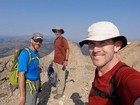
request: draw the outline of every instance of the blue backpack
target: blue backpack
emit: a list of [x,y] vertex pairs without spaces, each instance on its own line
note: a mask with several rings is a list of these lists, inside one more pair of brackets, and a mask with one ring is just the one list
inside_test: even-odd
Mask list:
[[51,64],[50,64],[48,68],[48,72],[46,73],[48,73],[48,77],[49,81],[53,87],[56,87],[57,80],[57,76],[56,73],[55,73],[53,68]]

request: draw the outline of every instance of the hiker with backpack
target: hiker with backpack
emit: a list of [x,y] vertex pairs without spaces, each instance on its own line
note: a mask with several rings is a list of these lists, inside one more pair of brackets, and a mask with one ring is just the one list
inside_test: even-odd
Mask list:
[[39,63],[38,50],[42,44],[43,40],[43,38],[42,34],[38,33],[34,33],[31,38],[30,41],[29,47],[27,49],[29,50],[23,49],[21,52],[18,58],[18,81],[19,85],[20,95],[19,105],[36,105],[37,95],[39,88],[40,84],[40,80]]
[[66,38],[65,38],[61,35],[64,34],[64,30],[62,28],[58,27],[54,28],[56,29],[52,29],[52,30],[54,33],[56,37],[56,39],[54,41],[54,59],[52,65],[53,68],[55,73],[56,73],[57,77],[56,90],[52,91],[53,94],[57,94],[54,97],[54,99],[58,99],[63,96],[65,87],[66,79],[66,68],[68,64],[69,50],[69,46]]
[[118,29],[113,23],[106,21],[103,21],[92,24],[88,29],[88,34],[87,38],[80,42],[78,43],[81,47],[85,44],[88,44],[89,54],[93,63],[96,67],[94,80],[92,84],[92,87],[90,91],[88,101],[89,99],[89,105],[140,105],[140,73],[131,67],[130,67],[123,62],[119,60],[118,56],[117,58],[117,53],[120,49],[124,48],[127,44],[127,40],[125,36],[121,36]]

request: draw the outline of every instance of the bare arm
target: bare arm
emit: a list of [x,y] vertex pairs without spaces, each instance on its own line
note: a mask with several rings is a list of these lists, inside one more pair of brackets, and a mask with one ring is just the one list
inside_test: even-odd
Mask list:
[[19,72],[18,76],[18,80],[20,93],[20,101],[19,105],[25,105],[26,95],[25,82],[25,72]]
[[64,64],[64,66],[67,66],[68,64],[69,53],[69,49],[67,49],[66,52],[66,56]]
[[66,52],[66,60],[68,60],[69,56],[69,49],[67,49]]

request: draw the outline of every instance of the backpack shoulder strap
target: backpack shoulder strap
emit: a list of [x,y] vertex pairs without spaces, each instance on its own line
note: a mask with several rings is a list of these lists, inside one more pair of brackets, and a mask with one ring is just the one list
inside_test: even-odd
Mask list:
[[[103,91],[98,89],[92,84],[92,88],[94,89],[93,94],[93,96],[99,96],[105,98],[111,98],[113,101],[114,105],[120,105],[119,97],[118,96],[116,90],[115,81],[115,77],[117,73],[121,68],[126,67],[128,66],[125,64],[122,65],[118,68],[117,69],[112,77],[110,81],[110,94],[107,93]],[[96,68],[95,73],[95,79],[96,77],[98,72]]]
[[30,64],[31,60],[38,59],[39,59],[38,54],[36,55],[38,56],[32,57],[30,50],[28,49],[30,48],[24,48],[24,50],[26,50],[28,52],[29,56],[28,66]]
[[117,69],[115,72],[113,76],[115,77],[116,73],[122,68],[124,67],[128,67],[128,65],[124,64],[123,64],[118,68]]
[[116,90],[116,86],[115,83],[116,85],[115,81],[115,77],[118,71],[122,69],[120,68],[127,67],[127,66],[128,65],[124,64],[119,67],[117,69],[112,77],[110,81],[110,94],[111,98],[113,101],[114,105],[120,105],[120,103],[118,95]]
[[[96,88],[93,83],[92,86],[92,87],[94,91],[93,91],[92,95],[95,96],[99,96],[105,98],[109,98],[110,97],[109,94]],[[98,74],[98,70],[96,68],[95,73],[94,82]]]
[[25,48],[23,49],[27,51],[29,56],[28,65],[29,65],[31,60],[32,60],[31,52],[30,52],[29,48]]

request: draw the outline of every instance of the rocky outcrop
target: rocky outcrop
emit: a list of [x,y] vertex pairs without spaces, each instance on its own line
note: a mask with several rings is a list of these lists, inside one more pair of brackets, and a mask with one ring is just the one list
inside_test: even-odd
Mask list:
[[140,51],[140,41],[134,41],[132,42],[127,46],[123,49],[119,51],[118,55],[121,60],[125,62],[130,66],[134,68],[139,71],[140,71],[140,55],[139,57]]
[[[42,90],[39,94],[38,103],[39,101],[40,105],[87,105],[88,100],[87,99],[89,91],[91,87],[91,84],[93,80],[94,76],[94,71],[95,67],[93,66],[89,56],[84,56],[80,50],[80,49],[75,43],[69,42],[70,50],[70,54],[68,63],[68,67],[69,73],[68,80],[72,79],[76,82],[67,82],[66,85],[64,96],[58,100],[54,100],[53,96],[55,95],[50,92],[56,88],[52,87],[51,87],[47,77],[47,70],[48,66],[51,62],[53,59],[53,52],[40,59],[40,66],[42,69],[41,77],[42,85]],[[0,105],[18,105],[19,94],[19,90],[17,88],[14,92],[12,96],[10,96],[10,92],[8,84],[8,72],[10,69],[12,64],[13,56],[7,56],[9,57],[1,58],[0,61]],[[122,61],[126,62],[128,65],[133,67],[137,69],[138,70],[140,70],[140,58],[139,54],[140,50],[140,41],[134,41],[126,47],[118,52],[118,55]]]

